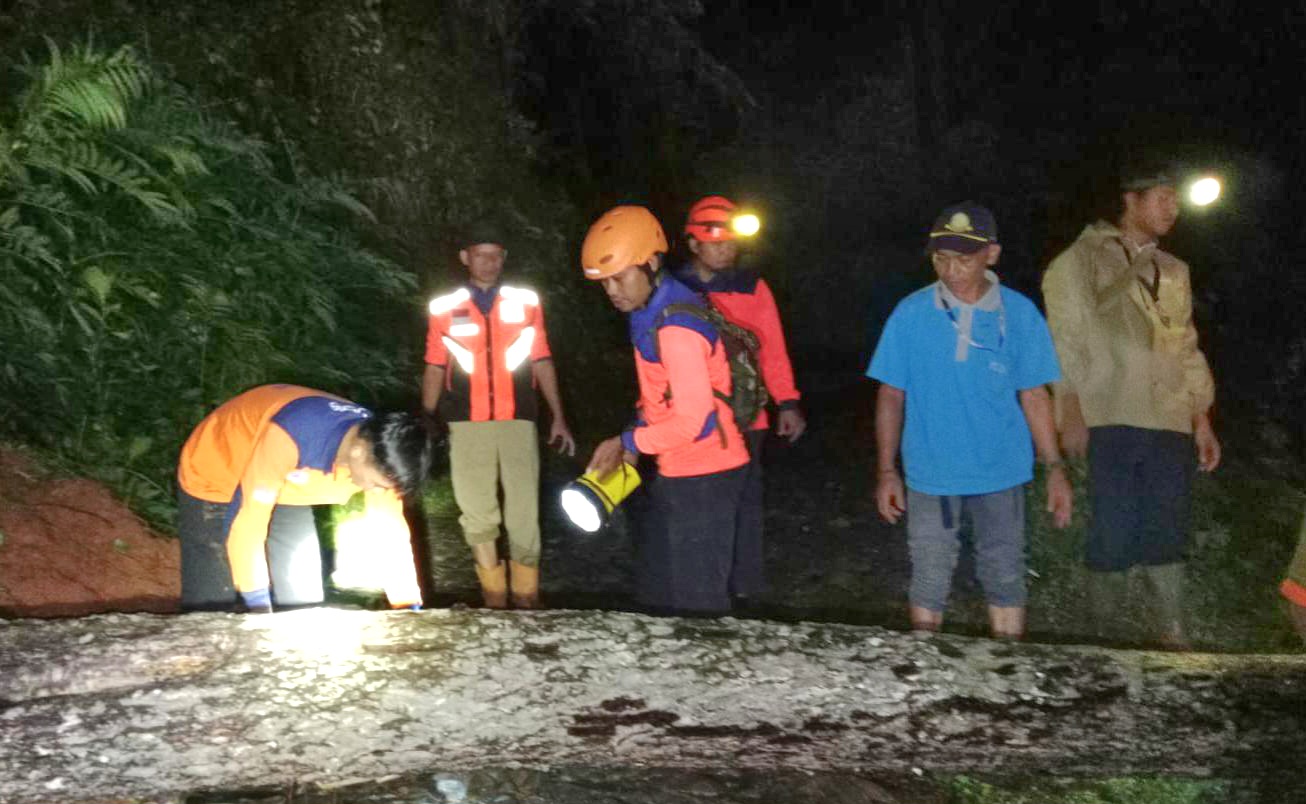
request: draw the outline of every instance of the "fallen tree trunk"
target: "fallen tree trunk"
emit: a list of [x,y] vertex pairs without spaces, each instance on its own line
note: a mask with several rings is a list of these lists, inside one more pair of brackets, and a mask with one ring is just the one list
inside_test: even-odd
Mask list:
[[329,786],[439,768],[586,766],[740,767],[901,772],[905,769],[1098,776],[1134,773],[1257,776],[1291,771],[1277,763],[1297,755],[1306,725],[1306,656],[1249,656],[1131,652],[1079,647],[1012,644],[956,637],[919,637],[862,626],[662,619],[622,613],[441,611],[384,613],[322,609],[267,615],[104,615],[77,620],[0,622],[0,801],[87,801],[290,784]]

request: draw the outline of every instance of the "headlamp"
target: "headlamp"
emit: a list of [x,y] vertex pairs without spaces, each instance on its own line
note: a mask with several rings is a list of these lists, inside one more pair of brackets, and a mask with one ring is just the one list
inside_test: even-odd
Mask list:
[[1203,207],[1214,203],[1220,196],[1222,189],[1221,183],[1216,177],[1206,176],[1196,180],[1189,185],[1187,195],[1189,202],[1196,206]]
[[757,234],[760,230],[760,220],[757,215],[750,213],[745,213],[734,216],[731,221],[731,228],[738,235],[746,237],[750,237]]
[[588,533],[596,532],[608,523],[613,510],[640,485],[641,479],[636,469],[623,460],[620,467],[601,479],[596,471],[590,471],[565,486],[560,494],[560,503],[565,513],[574,526]]

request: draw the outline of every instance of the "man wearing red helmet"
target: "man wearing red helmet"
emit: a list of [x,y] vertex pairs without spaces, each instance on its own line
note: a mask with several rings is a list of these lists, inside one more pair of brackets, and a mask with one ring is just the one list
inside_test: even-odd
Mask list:
[[683,308],[704,305],[702,298],[660,269],[668,245],[658,220],[643,206],[619,206],[607,212],[591,226],[581,250],[585,278],[600,282],[614,307],[627,315],[640,394],[635,424],[597,446],[587,468],[604,478],[620,467],[622,460],[633,464],[641,453],[656,456],[658,474],[649,485],[649,517],[642,524],[637,560],[637,599],[656,613],[721,614],[729,612],[735,526],[748,455],[730,405],[722,398],[731,389],[731,377],[721,337],[712,324]]
[[[730,199],[715,195],[702,198],[690,208],[684,232],[691,255],[689,261],[672,270],[680,282],[705,295],[727,320],[750,331],[759,339],[758,360],[763,383],[770,398],[776,402],[776,435],[794,442],[806,428],[777,306],[767,282],[754,272],[737,268],[739,250],[735,222],[739,209]],[[751,454],[736,532],[732,595],[741,598],[755,597],[765,589],[763,542],[763,494],[762,451],[770,421],[764,409],[752,423],[741,423]]]

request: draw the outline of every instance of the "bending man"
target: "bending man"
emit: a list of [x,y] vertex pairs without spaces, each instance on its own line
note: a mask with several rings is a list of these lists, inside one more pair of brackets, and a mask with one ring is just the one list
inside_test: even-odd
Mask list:
[[291,385],[271,385],[254,388],[222,404],[196,427],[182,449],[179,466],[179,529],[182,557],[182,607],[189,610],[231,610],[238,595],[249,612],[271,612],[274,601],[278,606],[318,604],[324,600],[319,546],[310,505],[343,503],[363,491],[379,554],[386,569],[384,589],[393,608],[420,606],[422,602],[401,498],[418,491],[430,467],[431,447],[424,428],[416,417],[401,413],[375,414],[359,405],[323,392]]

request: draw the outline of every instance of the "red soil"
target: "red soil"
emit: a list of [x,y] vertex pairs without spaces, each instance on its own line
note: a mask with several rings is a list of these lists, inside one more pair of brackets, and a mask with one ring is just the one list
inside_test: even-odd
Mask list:
[[174,612],[178,607],[180,591],[179,547],[177,541],[157,534],[99,484],[85,479],[50,477],[22,453],[0,447],[0,617],[60,617],[112,611]]

